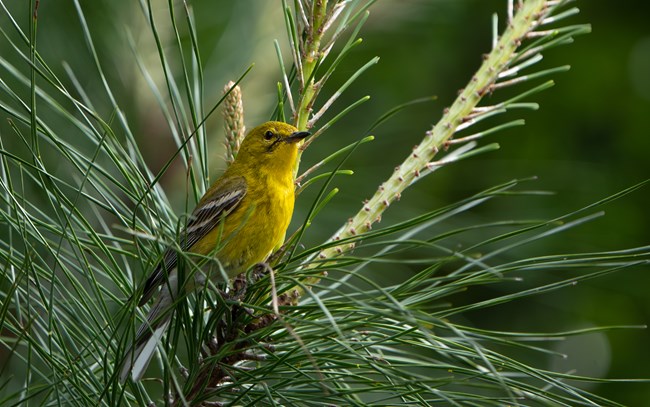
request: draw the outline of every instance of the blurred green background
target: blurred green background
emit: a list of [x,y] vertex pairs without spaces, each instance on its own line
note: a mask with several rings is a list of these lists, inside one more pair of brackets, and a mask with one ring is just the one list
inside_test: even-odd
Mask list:
[[[508,119],[524,118],[527,125],[500,132],[481,143],[497,141],[502,149],[443,168],[408,191],[384,216],[385,222],[400,220],[446,204],[512,178],[539,177],[524,188],[553,191],[555,195],[505,199],[482,206],[443,226],[451,229],[458,222],[531,218],[547,220],[587,205],[650,177],[650,4],[637,0],[617,3],[588,1],[575,2],[582,12],[571,21],[592,24],[593,33],[577,38],[576,43],[547,51],[540,65],[545,68],[571,64],[571,71],[553,76],[556,86],[527,100],[541,103],[540,110],[508,113]],[[321,103],[360,66],[376,55],[382,60],[351,86],[331,112],[369,94],[372,99],[331,129],[304,154],[302,169],[362,136],[375,119],[393,106],[421,97],[436,95],[438,100],[417,105],[404,111],[373,132],[377,140],[360,148],[344,167],[355,170],[355,176],[334,180],[342,191],[308,232],[305,244],[323,241],[358,209],[433,124],[479,66],[482,55],[491,49],[491,13],[498,12],[503,27],[506,0],[412,0],[377,2],[361,35],[364,40],[340,67],[320,98]],[[248,127],[269,119],[276,102],[276,84],[280,77],[272,41],[277,38],[288,51],[279,1],[199,1],[189,2],[195,14],[206,85],[206,106],[211,107],[219,98],[226,81],[237,78],[252,62],[256,66],[242,84]],[[93,0],[80,2],[114,96],[139,139],[151,169],[156,173],[175,150],[169,131],[139,69],[130,42],[159,84],[163,84],[155,44],[138,3]],[[626,270],[564,290],[464,315],[468,324],[496,330],[545,332],[605,325],[645,325],[650,319],[650,269]],[[607,216],[525,248],[518,256],[621,249],[650,244],[650,189],[646,188],[604,207]],[[556,350],[570,354],[567,359],[541,361],[541,366],[584,375],[609,378],[650,377],[649,330],[624,330],[578,337],[558,344]],[[113,113],[85,44],[74,2],[41,2],[38,16],[38,51],[62,78],[67,64],[74,73],[97,108],[107,118]],[[630,406],[650,400],[649,384],[586,385],[592,391]],[[463,303],[480,300],[517,289],[511,284],[471,290],[456,299]],[[222,130],[218,113],[207,122],[214,151],[215,174],[219,174]],[[155,1],[156,19],[164,44],[174,43],[164,1]],[[185,190],[183,169],[179,162],[162,178],[166,191]],[[294,222],[302,222],[317,188],[300,196]],[[26,4],[10,4],[19,24],[26,28],[29,11]],[[526,284],[540,284],[562,278],[561,272],[526,277]],[[27,71],[26,64],[2,47],[2,56]],[[3,141],[11,131],[5,120],[0,122]],[[181,60],[171,45],[165,48],[170,59]],[[7,31],[11,22],[3,15],[0,24]],[[183,46],[189,46],[189,37],[182,36]],[[0,78],[9,76],[0,68]]]

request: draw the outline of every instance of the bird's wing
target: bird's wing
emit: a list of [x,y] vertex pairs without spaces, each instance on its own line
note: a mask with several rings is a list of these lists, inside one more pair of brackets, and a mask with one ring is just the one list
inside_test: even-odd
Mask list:
[[[189,218],[185,229],[181,235],[180,245],[183,250],[188,250],[215,227],[220,223],[221,219],[229,213],[241,202],[247,191],[246,180],[242,177],[230,177],[219,183],[215,188],[211,188],[201,200]],[[146,281],[143,289],[143,293],[138,305],[142,305],[150,299],[167,274],[177,265],[177,251],[171,248],[166,251],[163,261],[159,264]]]

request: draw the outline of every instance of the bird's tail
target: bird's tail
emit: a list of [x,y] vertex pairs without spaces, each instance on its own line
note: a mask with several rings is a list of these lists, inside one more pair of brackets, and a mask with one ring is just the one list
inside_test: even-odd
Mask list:
[[156,350],[156,346],[168,328],[173,314],[173,298],[170,291],[176,291],[176,287],[169,287],[177,285],[169,281],[170,285],[161,289],[159,296],[149,312],[146,320],[139,328],[136,334],[134,342],[126,353],[121,365],[120,372],[120,382],[124,383],[130,374],[134,381],[139,381],[149,364]]

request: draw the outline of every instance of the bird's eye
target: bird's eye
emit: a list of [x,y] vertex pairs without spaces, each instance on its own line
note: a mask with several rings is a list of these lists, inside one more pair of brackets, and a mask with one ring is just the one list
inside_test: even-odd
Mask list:
[[274,136],[274,134],[273,132],[269,130],[270,131],[268,131],[264,134],[264,138],[267,140],[271,140]]

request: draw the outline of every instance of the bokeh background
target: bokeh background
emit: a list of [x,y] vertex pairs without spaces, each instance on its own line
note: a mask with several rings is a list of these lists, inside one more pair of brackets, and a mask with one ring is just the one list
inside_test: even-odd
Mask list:
[[[525,189],[552,191],[553,195],[500,200],[467,213],[465,222],[505,219],[549,219],[576,210],[650,177],[650,5],[642,0],[615,2],[575,1],[582,12],[571,21],[592,24],[593,33],[576,38],[576,43],[547,51],[541,64],[545,69],[570,63],[571,71],[553,76],[557,86],[528,99],[540,103],[540,110],[509,113],[509,119],[524,118],[527,125],[500,132],[482,143],[497,141],[502,149],[446,167],[419,183],[385,214],[385,222],[393,222],[436,208],[510,179],[537,176]],[[481,63],[481,55],[490,50],[492,13],[499,12],[502,27],[506,0],[397,0],[376,2],[361,35],[364,39],[333,77],[320,102],[371,57],[380,56],[380,62],[354,83],[334,107],[332,112],[368,94],[372,99],[330,129],[303,157],[303,168],[364,135],[373,121],[390,108],[413,99],[436,95],[438,100],[410,107],[373,132],[377,140],[363,146],[343,167],[356,171],[354,176],[334,180],[342,191],[307,234],[305,244],[320,242],[330,236],[373,192],[440,116]],[[206,86],[206,107],[217,101],[227,80],[235,79],[253,62],[255,67],[242,83],[246,121],[250,127],[269,118],[276,103],[276,84],[280,77],[272,41],[277,38],[286,52],[288,48],[279,1],[242,0],[238,1],[190,0],[195,15]],[[157,83],[163,83],[155,44],[138,2],[80,1],[100,60],[115,97],[139,138],[151,169],[156,173],[176,149],[134,57],[134,48]],[[567,289],[464,315],[467,324],[498,330],[545,332],[609,325],[646,325],[650,320],[650,268],[626,270]],[[645,188],[601,208],[607,215],[572,230],[523,248],[519,256],[622,249],[650,244],[650,188]],[[580,336],[557,344],[556,349],[570,357],[536,361],[544,367],[604,378],[650,378],[650,331],[632,329]],[[110,118],[111,108],[84,42],[74,2],[41,2],[38,16],[38,51],[62,78],[67,65],[73,71],[98,110]],[[650,384],[585,384],[588,389],[629,406],[650,400]],[[207,122],[213,149],[214,174],[219,174],[222,130],[218,113]],[[166,173],[162,183],[171,196],[184,188],[184,171],[179,162]],[[478,301],[514,289],[510,285],[471,290],[456,299],[460,302]],[[162,44],[173,44],[164,1],[154,1]],[[302,221],[316,189],[301,195],[294,221]],[[25,25],[29,11],[26,5],[11,5],[18,22]],[[539,284],[562,277],[559,272],[527,277]],[[390,273],[409,272],[406,266],[401,270],[378,270],[376,278],[391,278]],[[0,123],[3,136],[11,133],[5,120]],[[181,59],[170,45],[168,58]],[[11,23],[4,16],[0,21],[4,30]],[[182,44],[190,46],[186,34]]]

